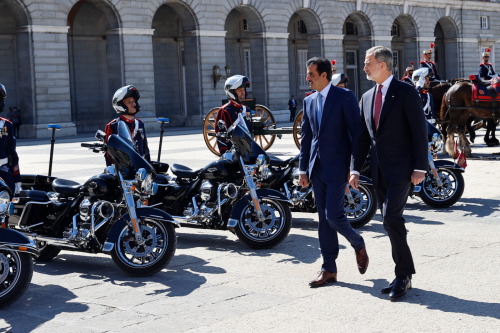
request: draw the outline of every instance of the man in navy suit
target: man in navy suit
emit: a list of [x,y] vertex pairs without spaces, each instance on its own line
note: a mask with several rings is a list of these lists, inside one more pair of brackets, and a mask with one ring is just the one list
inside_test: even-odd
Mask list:
[[319,217],[318,235],[323,260],[322,269],[318,277],[309,283],[310,287],[318,287],[337,281],[337,272],[336,261],[339,252],[338,233],[344,236],[355,250],[358,267],[361,274],[365,273],[369,261],[363,238],[352,228],[345,215],[344,206],[344,198],[349,172],[353,142],[359,125],[360,111],[354,94],[349,90],[331,86],[332,71],[330,62],[323,58],[312,58],[307,61],[307,80],[311,89],[317,91],[303,99],[303,108],[302,137],[300,155],[300,170],[299,181],[301,186],[306,187],[311,179]]
[[382,289],[381,293],[388,293],[391,300],[400,299],[411,287],[411,278],[415,271],[412,255],[407,242],[407,234],[403,213],[412,182],[415,186],[423,181],[428,165],[428,147],[426,123],[421,100],[415,88],[394,78],[392,74],[392,51],[386,47],[376,46],[366,51],[364,70],[368,79],[376,82],[376,86],[364,94],[361,99],[361,120],[360,133],[355,142],[351,169],[350,184],[356,189],[359,184],[359,172],[371,147],[371,172],[376,189],[384,227],[390,239],[396,277],[390,285]]

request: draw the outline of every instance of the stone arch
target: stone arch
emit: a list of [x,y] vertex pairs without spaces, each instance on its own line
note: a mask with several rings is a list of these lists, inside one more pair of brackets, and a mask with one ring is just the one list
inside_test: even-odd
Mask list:
[[354,92],[356,96],[360,96],[360,93],[369,89],[372,85],[371,81],[365,80],[361,80],[362,70],[366,51],[372,46],[372,33],[373,29],[370,21],[366,14],[357,10],[348,15],[344,22],[343,31],[344,68],[349,78],[349,88]]
[[[0,54],[1,82],[5,87],[7,91],[7,97],[5,100],[5,112],[0,116],[8,116],[8,108],[14,106],[18,107],[21,111],[21,119],[23,124],[32,124],[36,116],[34,104],[34,93],[32,72],[31,41],[30,32],[26,27],[31,23],[31,19],[28,13],[25,9],[18,1],[12,0],[0,1]],[[20,136],[23,137],[32,135],[32,129],[22,125]]]
[[196,32],[198,25],[195,17],[190,8],[181,3],[174,2],[164,4],[158,8],[153,18],[152,25],[154,32],[152,40],[153,48],[155,103],[157,115],[169,118],[171,124],[175,126],[184,125],[198,125],[202,93],[201,95],[199,41]]
[[251,82],[251,86],[248,91],[247,98],[255,98],[258,104],[268,105],[266,66],[266,52],[264,35],[265,29],[262,18],[258,12],[251,6],[239,6],[232,9],[227,15],[224,27],[226,32],[225,43],[225,54],[226,64],[230,66],[231,75],[239,74],[247,76]]
[[402,14],[397,17],[392,24],[391,33],[392,38],[391,45],[391,49],[395,55],[395,59],[397,59],[399,63],[394,62],[394,68],[393,73],[397,78],[401,78],[402,75],[407,67],[412,63],[415,68],[418,68],[419,56],[417,38],[417,26],[413,18],[409,15]]
[[71,97],[72,120],[77,127],[78,132],[90,132],[104,127],[116,114],[112,108],[111,101],[113,93],[123,84],[123,65],[121,47],[121,39],[119,33],[120,21],[115,9],[103,0],[80,0],[73,6],[68,15],[68,24],[69,28],[68,39]]
[[317,17],[315,13],[307,9],[302,9],[295,12],[291,17],[288,24],[288,52],[290,71],[289,70],[290,91],[290,95],[295,95],[300,100],[309,89],[306,79],[306,62],[309,58],[316,57],[324,57],[323,47],[321,38],[322,30],[319,18]]
[[435,40],[434,59],[441,79],[450,79],[459,77],[459,67],[460,61],[459,57],[458,30],[456,23],[451,17],[441,17],[436,24],[434,31]]

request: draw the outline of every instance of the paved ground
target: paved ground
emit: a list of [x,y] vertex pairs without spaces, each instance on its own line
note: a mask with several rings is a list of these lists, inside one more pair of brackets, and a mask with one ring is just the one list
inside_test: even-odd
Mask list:
[[[488,148],[479,143],[473,146],[474,159],[469,159],[465,175],[466,188],[462,199],[450,209],[433,209],[417,199],[410,199],[406,212],[409,242],[414,254],[417,272],[413,280],[414,287],[403,301],[391,302],[378,291],[393,278],[389,241],[385,234],[378,213],[374,220],[360,230],[367,243],[370,265],[365,275],[360,275],[357,270],[353,251],[344,239],[340,239],[342,247],[338,261],[339,284],[311,290],[307,282],[316,276],[320,266],[315,214],[295,212],[292,231],[285,241],[273,249],[256,251],[248,248],[229,232],[182,228],[178,230],[178,249],[169,266],[153,277],[143,278],[127,277],[106,255],[90,255],[64,251],[50,263],[36,265],[31,287],[21,299],[7,309],[0,310],[0,331],[17,332],[248,332],[304,332],[333,331],[386,332],[391,331],[426,332],[500,332],[500,269],[498,257],[500,250],[500,188],[497,174],[500,167],[500,161],[487,159],[498,155],[500,148]],[[56,142],[53,175],[82,182],[104,168],[103,157],[81,148],[75,139],[61,139]],[[170,130],[164,142],[162,161],[182,163],[194,168],[201,167],[215,158],[206,148],[198,129]],[[22,173],[48,173],[49,140],[37,142],[19,140]],[[282,156],[293,156],[297,151],[289,134],[274,144],[270,151]],[[157,156],[158,137],[151,134],[150,144],[153,158]],[[77,138],[83,141],[92,140],[91,136]]]

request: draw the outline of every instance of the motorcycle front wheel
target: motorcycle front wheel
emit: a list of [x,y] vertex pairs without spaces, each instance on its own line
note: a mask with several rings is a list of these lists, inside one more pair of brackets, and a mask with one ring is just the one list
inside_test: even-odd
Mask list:
[[377,199],[375,190],[372,185],[362,184],[360,182],[358,190],[350,187],[350,195],[348,195],[346,191],[344,206],[345,213],[348,220],[353,228],[359,228],[365,225],[370,221],[371,221],[377,210]]
[[155,274],[165,267],[171,261],[176,249],[176,236],[173,224],[168,222],[147,218],[142,218],[140,223],[141,233],[145,243],[139,244],[136,240],[132,227],[127,224],[121,231],[116,242],[111,254],[113,261],[123,270],[129,274],[135,276],[147,276]]
[[442,186],[438,186],[436,180],[431,172],[427,172],[424,180],[421,185],[422,187],[419,193],[420,198],[427,204],[432,207],[441,208],[449,207],[456,203],[461,197],[464,191],[465,183],[462,173],[459,170],[441,168],[437,170],[439,178],[442,182]]
[[0,307],[3,307],[17,300],[21,296],[22,296],[29,286],[32,278],[33,270],[33,265],[32,256],[27,253],[22,253],[6,250],[0,250]]
[[292,218],[289,206],[285,203],[281,203],[280,201],[262,198],[259,201],[264,217],[263,221],[259,220],[252,201],[246,201],[247,203],[239,213],[238,223],[234,230],[238,238],[247,245],[252,248],[259,249],[270,248],[280,243],[288,234],[291,228]]

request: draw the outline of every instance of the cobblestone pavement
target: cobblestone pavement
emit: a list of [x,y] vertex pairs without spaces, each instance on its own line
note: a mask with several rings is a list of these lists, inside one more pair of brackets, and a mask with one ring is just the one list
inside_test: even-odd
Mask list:
[[[311,290],[307,282],[315,277],[321,266],[317,237],[317,221],[315,213],[293,213],[293,227],[287,239],[271,250],[251,250],[229,232],[178,228],[178,250],[168,267],[152,277],[141,278],[129,277],[116,267],[108,256],[63,251],[53,262],[36,264],[31,287],[19,301],[8,308],[0,310],[0,331],[17,332],[284,332],[352,331],[365,332],[405,331],[410,332],[500,332],[500,283],[498,278],[500,245],[500,188],[498,180],[499,161],[491,158],[500,152],[500,147],[489,148],[479,142],[471,146],[476,157],[469,159],[464,175],[466,186],[462,199],[453,207],[446,209],[433,209],[418,199],[409,199],[406,212],[408,236],[418,272],[413,279],[413,287],[402,301],[391,302],[378,291],[394,277],[389,243],[378,215],[370,223],[359,230],[366,240],[370,263],[367,273],[361,276],[357,271],[354,253],[344,238],[340,238],[341,249],[338,261],[339,283]],[[53,175],[82,182],[103,169],[104,158],[80,147],[79,141],[93,141],[91,136],[57,139],[54,156]],[[199,129],[167,130],[162,153],[162,162],[185,164],[193,168],[201,167],[215,158],[205,146]],[[20,140],[18,149],[23,173],[48,173],[49,142]],[[290,134],[277,141],[269,151],[283,157],[298,153]],[[158,137],[151,133],[150,144],[153,159],[157,156]]]

